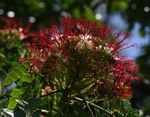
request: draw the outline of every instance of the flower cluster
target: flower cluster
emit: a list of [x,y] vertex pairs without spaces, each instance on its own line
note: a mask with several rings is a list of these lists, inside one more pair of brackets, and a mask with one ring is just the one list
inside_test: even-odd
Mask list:
[[[120,34],[114,34],[111,30],[107,25],[103,25],[99,26],[98,24],[91,22],[85,21],[82,19],[76,21],[71,18],[62,18],[60,26],[53,25],[49,28],[44,29],[37,33],[32,34],[33,39],[30,43],[26,43],[28,50],[29,54],[27,60],[30,60],[31,71],[35,73],[41,72],[44,75],[47,82],[51,83],[54,87],[54,89],[63,89],[73,87],[72,90],[78,89],[78,91],[85,92],[82,90],[86,87],[90,86],[89,91],[86,92],[87,96],[89,92],[93,95],[97,95],[104,98],[107,94],[108,97],[118,97],[122,99],[127,98],[131,96],[131,85],[130,87],[132,81],[138,79],[135,74],[138,72],[138,68],[135,66],[134,62],[120,55],[120,51],[126,48],[124,44],[124,40],[126,40],[128,36],[123,36]],[[124,39],[118,40],[121,35]],[[59,86],[54,86],[56,84],[59,84]]]
[[0,53],[2,53],[2,59],[0,60],[2,63],[1,65],[0,63],[0,67],[6,70],[6,71],[10,68],[16,65],[17,65],[18,61],[16,61],[18,57],[22,57],[23,58],[25,56],[26,52],[25,47],[23,42],[25,38],[26,40],[27,38],[30,33],[28,32],[30,27],[30,26],[29,22],[27,26],[24,26],[20,20],[16,18],[2,17],[0,17],[0,49]]
[[0,35],[2,38],[3,39],[7,40],[11,39],[11,40],[15,38],[17,38],[21,40],[25,39],[27,37],[27,33],[29,29],[30,25],[29,23],[27,26],[28,27],[23,27],[23,26],[20,20],[16,19],[17,18],[2,17],[0,19]]

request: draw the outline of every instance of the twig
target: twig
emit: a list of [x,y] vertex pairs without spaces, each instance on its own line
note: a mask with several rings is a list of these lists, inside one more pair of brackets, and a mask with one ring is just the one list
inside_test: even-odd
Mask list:
[[93,117],[95,117],[88,103],[87,102],[82,96],[79,90],[78,91],[78,92],[82,99],[81,100],[85,103],[89,110],[92,116]]
[[51,92],[45,95],[40,96],[39,98],[42,98],[47,96],[52,95],[56,93],[61,92],[60,90],[56,90],[56,91]]
[[[94,107],[99,109],[104,112],[113,117],[115,117],[112,112],[109,111],[91,102],[87,101],[86,102],[86,103],[91,105],[94,106]],[[84,100],[78,97],[74,97],[75,99],[79,101],[84,102]]]

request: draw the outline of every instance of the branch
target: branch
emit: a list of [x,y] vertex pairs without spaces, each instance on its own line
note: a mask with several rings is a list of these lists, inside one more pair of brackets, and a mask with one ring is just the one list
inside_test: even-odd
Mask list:
[[56,90],[54,91],[49,93],[45,95],[40,96],[39,98],[42,98],[47,96],[52,95],[56,93],[61,92],[60,90]]
[[[112,112],[109,111],[91,102],[87,101],[86,102],[86,103],[96,108],[97,108],[106,113],[112,117],[115,117]],[[79,101],[84,102],[84,100],[80,98],[76,97],[74,97],[75,99]]]

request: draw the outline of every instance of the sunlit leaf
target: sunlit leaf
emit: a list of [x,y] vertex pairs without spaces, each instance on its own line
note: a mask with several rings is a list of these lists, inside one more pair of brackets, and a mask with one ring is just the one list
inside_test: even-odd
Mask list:
[[17,104],[16,99],[17,98],[11,97],[9,99],[8,105],[8,109],[14,109]]

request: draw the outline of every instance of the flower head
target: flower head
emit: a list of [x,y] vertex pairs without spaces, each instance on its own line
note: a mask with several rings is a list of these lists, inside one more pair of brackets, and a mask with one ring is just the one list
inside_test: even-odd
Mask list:
[[[59,85],[54,87],[60,89],[60,87],[64,89],[72,86],[74,89],[78,89],[82,91],[84,88],[90,85],[92,87],[86,92],[87,94],[92,92],[92,95],[98,95],[102,97],[106,95],[111,97],[113,96],[121,98],[128,98],[131,94],[131,81],[137,79],[136,74],[138,70],[133,61],[121,56],[119,52],[126,48],[123,42],[128,38],[125,35],[122,40],[118,40],[121,34],[116,34],[112,33],[111,29],[106,25],[99,25],[95,23],[86,21],[82,19],[78,20],[74,20],[71,18],[62,18],[60,26],[53,25],[49,28],[41,30],[40,32],[33,35],[33,41],[30,43],[26,43],[28,49],[29,55],[27,59],[30,61],[31,69],[34,72],[41,72],[47,77],[48,77],[50,82],[56,82],[52,85]],[[68,82],[64,85],[60,85],[59,80],[63,84],[62,82],[66,82],[66,78]]]
[[28,31],[30,26],[30,24],[29,24],[25,27],[24,28],[20,20],[16,18],[2,17],[0,19],[0,35],[4,37],[5,38],[11,39],[14,38],[19,38],[21,40],[25,39],[27,36]]

